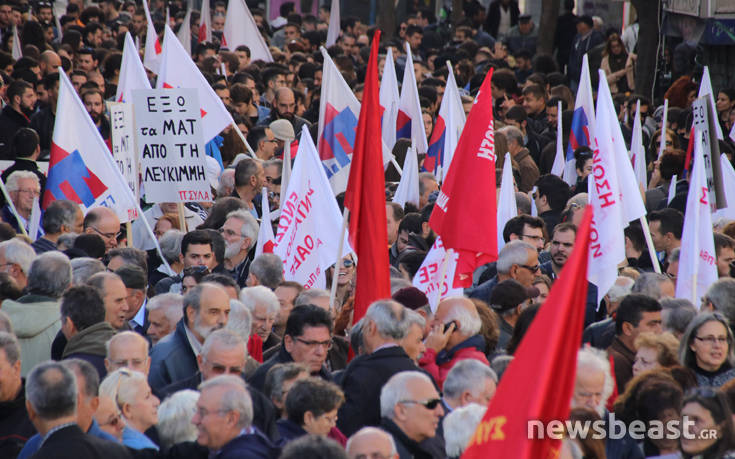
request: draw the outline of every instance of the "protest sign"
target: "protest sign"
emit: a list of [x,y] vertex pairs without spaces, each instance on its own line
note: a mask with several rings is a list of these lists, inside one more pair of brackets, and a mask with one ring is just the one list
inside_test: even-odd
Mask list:
[[135,134],[132,104],[126,103],[108,102],[108,109],[110,113],[111,129],[111,137],[112,153],[116,164],[137,200],[139,197],[139,167],[137,159],[137,151],[135,147]]
[[[450,296],[463,296],[463,289],[453,287],[449,284],[453,283],[457,262],[459,256],[456,252],[452,251],[451,256],[447,258],[445,249],[440,237],[437,237],[429,252],[425,258],[421,266],[413,278],[413,285],[420,290],[425,293],[428,298],[432,312],[435,312],[439,302],[443,299]],[[446,262],[446,267],[442,266]],[[444,276],[442,279],[442,272]]]
[[692,105],[693,121],[694,128],[702,132],[703,152],[704,163],[706,175],[706,183],[711,197],[710,202],[710,208],[713,213],[718,209],[722,209],[728,206],[723,186],[721,164],[719,160],[720,154],[719,146],[715,126],[715,122],[710,115],[712,113],[711,104],[711,100],[709,96],[705,95],[695,100]]
[[133,95],[138,153],[146,200],[151,203],[170,202],[211,201],[212,197],[205,166],[205,150],[203,144],[201,116],[197,90],[193,89],[171,88],[173,89],[134,90]]

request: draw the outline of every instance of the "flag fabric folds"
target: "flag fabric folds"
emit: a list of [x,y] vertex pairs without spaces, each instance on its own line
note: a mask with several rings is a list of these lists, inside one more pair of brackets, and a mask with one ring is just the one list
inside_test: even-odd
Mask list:
[[412,145],[407,150],[403,166],[403,171],[400,181],[396,190],[392,201],[399,204],[404,207],[407,202],[414,204],[417,208],[419,205],[419,181],[418,162],[415,149]]
[[200,23],[198,33],[198,42],[201,43],[208,42],[208,43],[212,42],[212,25],[211,20],[210,5],[208,1],[204,1],[200,4],[202,5],[200,15]]
[[363,98],[356,135],[355,148],[345,198],[345,207],[350,211],[349,226],[350,242],[358,258],[353,318],[354,323],[359,321],[364,315],[370,303],[378,299],[389,298],[391,294],[390,289],[387,229],[385,198],[385,185],[381,143],[375,140],[381,138],[381,132],[379,112],[379,92],[377,55],[380,41],[380,31],[376,31],[374,36],[367,68]]
[[275,239],[271,222],[270,206],[268,199],[268,189],[264,186],[261,191],[261,204],[262,214],[254,257],[256,258],[263,253],[272,253],[275,245]]
[[186,14],[180,27],[176,35],[180,42],[181,42],[182,46],[189,56],[191,56],[191,43],[192,39],[191,34],[191,27],[189,26],[192,12],[192,8],[190,4],[187,9]]
[[433,173],[438,179],[442,179],[446,174],[452,159],[452,157],[466,120],[464,112],[452,67],[448,62],[449,72],[444,94],[429,142],[428,150],[424,162],[424,170]]
[[703,72],[697,98],[707,96],[710,98],[711,108],[710,118],[716,122],[714,122],[717,138],[720,140],[724,140],[722,130],[718,121],[719,117],[717,112],[715,100],[715,94],[712,87],[708,66],[705,66]]
[[117,90],[115,98],[116,102],[132,102],[132,90],[139,89],[152,89],[144,67],[140,60],[139,56],[132,38],[129,32],[126,32],[124,43],[122,60],[120,68]]
[[495,172],[496,155],[494,141],[494,124],[492,112],[491,71],[485,76],[458,143],[451,166],[436,201],[429,224],[436,233],[441,236],[446,249],[456,251],[459,255],[453,287],[467,287],[471,285],[473,272],[479,266],[497,259],[498,249],[496,236],[491,234],[491,230],[497,230],[497,214]]
[[273,58],[263,37],[259,31],[254,19],[247,5],[244,0],[231,0],[228,5],[223,34],[226,46],[233,52],[239,45],[247,45],[251,52],[251,60],[262,60],[266,62],[273,62]]
[[497,237],[498,241],[498,252],[505,244],[503,237],[503,231],[505,226],[509,220],[518,215],[512,169],[512,164],[510,154],[506,152],[504,160],[500,190],[498,201]]
[[640,116],[640,100],[638,100],[636,104],[636,111],[634,119],[630,153],[630,159],[633,166],[635,175],[638,182],[645,190],[647,186],[646,153],[643,144],[642,130]]
[[718,280],[718,275],[712,225],[712,218],[710,204],[711,195],[707,185],[703,149],[703,136],[701,131],[696,130],[694,144],[694,164],[691,174],[682,234],[676,286],[676,297],[690,300],[695,305],[699,308],[700,303],[699,299],[711,284]]
[[564,421],[568,419],[576,378],[577,354],[582,336],[587,288],[587,283],[578,281],[586,275],[591,229],[592,209],[587,208],[577,232],[573,251],[552,288],[546,301],[541,307],[515,354],[483,418],[463,455],[462,459],[499,458],[530,459],[559,457],[561,436],[554,438],[546,434],[541,438],[529,438],[529,421],[539,420],[544,428],[552,421]]
[[47,181],[42,203],[43,210],[54,200],[68,199],[81,205],[85,213],[90,209],[101,206],[109,207],[115,211],[121,222],[128,222],[136,215],[136,203],[132,193],[119,171],[109,150],[65,73],[59,68],[60,80],[56,119],[54,125]]
[[566,153],[566,165],[564,173],[564,179],[570,186],[575,184],[577,178],[574,154],[574,151],[581,146],[589,146],[594,150],[594,135],[595,115],[589,70],[588,57],[586,53],[583,57],[580,82],[577,92],[568,143]]
[[[726,197],[735,197],[735,170],[726,155],[722,154],[721,157],[721,164],[723,183]],[[728,201],[728,207],[722,209],[718,209],[713,215],[713,220],[724,218],[730,220],[735,220],[735,202]]]
[[457,262],[458,254],[454,251],[451,257],[447,257],[445,249],[440,237],[437,237],[413,279],[413,286],[422,291],[427,296],[432,313],[436,312],[439,302],[444,298],[463,295],[463,289],[452,287]]
[[415,146],[417,154],[423,154],[427,152],[428,147],[416,81],[412,55],[410,47],[408,43],[406,43],[407,56],[405,65],[397,114],[396,135],[396,139],[403,138],[407,138],[411,139]]
[[144,56],[144,66],[157,75],[160,69],[162,54],[162,47],[154,27],[147,0],[142,0],[147,23]]
[[565,168],[565,161],[563,145],[562,113],[562,102],[558,100],[557,107],[557,125],[556,148],[556,155],[551,169],[551,173],[561,178],[563,176]]
[[399,98],[399,93],[395,65],[392,50],[389,46],[387,52],[380,87],[380,95],[379,95],[381,115],[382,137],[388,149],[392,151],[396,141],[396,127]]
[[324,46],[328,47],[334,45],[337,41],[339,37],[340,31],[341,22],[340,13],[340,0],[332,0],[331,4],[329,21],[326,41]]

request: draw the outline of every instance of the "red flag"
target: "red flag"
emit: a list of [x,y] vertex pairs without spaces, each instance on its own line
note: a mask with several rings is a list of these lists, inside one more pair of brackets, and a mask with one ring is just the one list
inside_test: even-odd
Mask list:
[[492,111],[493,105],[491,90],[492,68],[486,76],[478,93],[459,140],[452,160],[452,164],[438,197],[429,222],[432,229],[441,236],[445,247],[453,250],[459,254],[453,287],[470,287],[472,280],[472,274],[478,266],[496,260],[498,255],[497,238],[495,234],[497,230],[497,212],[495,170],[496,156],[494,144],[494,124]]
[[387,247],[387,234],[385,206],[385,187],[382,154],[381,136],[378,71],[377,57],[380,37],[380,31],[376,31],[373,41],[367,71],[361,109],[356,131],[356,137],[349,178],[345,196],[345,205],[350,211],[349,229],[350,243],[358,256],[357,278],[353,316],[355,323],[362,318],[371,302],[379,299],[390,298],[389,261]]
[[[582,335],[587,289],[586,277],[588,261],[588,250],[592,209],[588,207],[577,232],[574,250],[553,286],[547,300],[539,311],[504,375],[500,385],[462,458],[499,458],[532,459],[558,457],[561,445],[559,439],[550,438],[546,429],[551,420],[566,421],[570,411],[570,403],[575,383],[577,354]],[[543,428],[543,438],[529,439],[529,431],[536,436],[541,428],[528,422],[539,420]]]

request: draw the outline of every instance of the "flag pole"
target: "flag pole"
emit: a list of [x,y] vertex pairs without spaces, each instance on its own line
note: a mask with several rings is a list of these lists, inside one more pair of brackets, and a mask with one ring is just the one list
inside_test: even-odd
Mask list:
[[653,268],[655,273],[661,274],[661,270],[658,259],[657,259],[654,245],[652,239],[649,226],[645,214],[639,218],[642,227]]
[[659,161],[665,149],[666,139],[666,131],[668,108],[668,103],[669,103],[668,99],[665,99],[663,113],[661,129],[661,134],[659,148],[658,157]]
[[3,195],[18,223],[19,228],[24,236],[28,236],[27,232],[14,204],[10,198],[9,193],[7,189],[3,180],[0,180],[0,189]]
[[126,235],[127,247],[133,247],[133,243],[132,224],[130,220],[129,221],[125,223],[126,231]]
[[187,230],[185,219],[185,214],[184,203],[182,202],[178,202],[177,204],[179,223],[181,230],[186,234]]
[[349,210],[345,205],[343,212],[343,218],[338,245],[337,262],[335,265],[335,269],[332,277],[332,281],[329,300],[329,305],[330,311],[335,311],[336,288],[338,283],[339,271],[341,267],[342,258],[342,254],[344,246],[344,240],[346,232],[349,214]]

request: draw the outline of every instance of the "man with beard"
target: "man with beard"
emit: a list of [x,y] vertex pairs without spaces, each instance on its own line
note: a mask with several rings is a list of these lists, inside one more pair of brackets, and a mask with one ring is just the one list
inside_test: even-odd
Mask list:
[[296,134],[300,135],[303,126],[310,128],[310,123],[305,119],[300,117],[295,114],[296,106],[295,96],[293,90],[287,87],[279,87],[275,92],[271,113],[269,117],[259,124],[267,126],[273,121],[280,119],[287,119],[292,125]]
[[237,210],[229,213],[225,222],[220,230],[224,239],[226,244],[225,253],[225,267],[235,280],[240,288],[245,287],[248,276],[251,259],[249,255],[250,250],[257,241],[259,226],[254,217],[248,212],[244,210]]
[[151,352],[151,367],[149,377],[149,382],[154,392],[159,391],[168,384],[193,376],[198,370],[196,356],[201,353],[202,346],[207,337],[215,330],[223,328],[227,323],[230,307],[228,294],[220,285],[204,282],[190,289],[184,297],[184,316],[177,325],[175,331],[161,340],[153,348]]
[[111,129],[109,120],[107,118],[104,114],[105,107],[104,102],[104,94],[98,89],[90,89],[83,92],[82,99],[86,109],[103,138],[107,143],[110,139]]
[[576,235],[576,227],[570,223],[566,222],[555,226],[550,246],[550,252],[551,260],[541,264],[541,269],[542,273],[548,276],[552,279],[556,279],[572,251]]
[[6,92],[7,104],[0,113],[0,159],[5,160],[10,160],[15,159],[11,146],[11,141],[16,132],[23,127],[30,127],[30,117],[33,113],[37,99],[38,98],[32,84],[20,79],[18,79],[9,85]]

